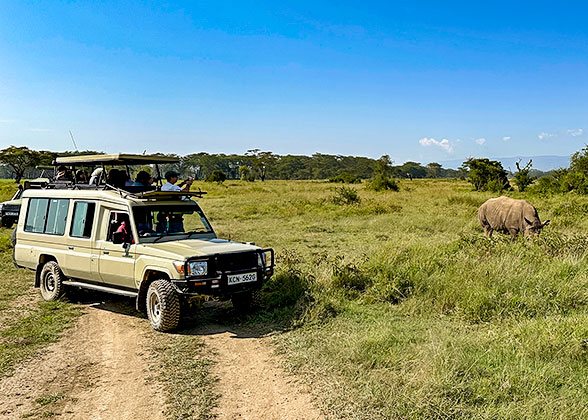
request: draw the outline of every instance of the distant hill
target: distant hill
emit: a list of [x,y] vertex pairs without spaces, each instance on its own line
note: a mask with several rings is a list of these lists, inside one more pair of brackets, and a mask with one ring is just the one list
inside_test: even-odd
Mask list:
[[[564,156],[549,155],[545,156],[526,156],[504,157],[492,157],[489,159],[500,161],[505,169],[511,169],[512,171],[516,171],[516,162],[520,160],[521,164],[525,164],[532,159],[533,163],[533,168],[543,171],[547,171],[559,168],[565,168],[569,167],[570,156]],[[452,160],[440,161],[439,163],[445,168],[457,169],[466,159],[456,159]]]

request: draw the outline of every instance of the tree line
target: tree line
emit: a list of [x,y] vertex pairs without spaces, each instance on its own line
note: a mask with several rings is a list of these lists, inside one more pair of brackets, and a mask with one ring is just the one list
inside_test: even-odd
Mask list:
[[[271,179],[293,180],[330,179],[336,182],[348,182],[373,178],[381,169],[381,159],[387,159],[387,175],[393,178],[458,178],[467,175],[463,168],[458,170],[444,168],[438,163],[421,164],[417,162],[407,162],[400,165],[393,165],[386,154],[378,160],[366,157],[335,155],[316,153],[311,156],[299,155],[280,155],[258,149],[252,149],[243,154],[211,154],[204,152],[189,154],[183,156],[168,154],[179,159],[177,164],[163,165],[162,171],[173,169],[183,177],[191,177],[201,180],[221,181],[227,179],[244,179],[249,181]],[[0,151],[0,178],[13,178],[18,182],[23,178],[34,178],[39,176],[42,170],[38,166],[50,166],[56,157],[60,156],[101,153],[96,151],[70,152],[35,151],[26,147],[11,146]]]

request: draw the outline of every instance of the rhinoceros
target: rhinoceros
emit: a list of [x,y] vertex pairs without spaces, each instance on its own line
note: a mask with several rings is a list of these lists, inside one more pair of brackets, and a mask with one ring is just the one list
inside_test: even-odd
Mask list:
[[537,211],[533,205],[525,200],[520,200],[502,196],[497,198],[490,199],[483,203],[478,210],[478,219],[486,235],[491,237],[493,232],[496,231],[506,234],[510,234],[514,239],[519,232],[526,236],[532,236],[536,233],[539,234],[543,228],[549,224],[550,219],[541,224]]

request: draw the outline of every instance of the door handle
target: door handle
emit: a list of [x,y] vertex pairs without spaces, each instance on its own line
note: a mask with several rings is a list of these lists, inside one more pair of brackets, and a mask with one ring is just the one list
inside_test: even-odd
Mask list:
[[103,254],[105,255],[109,255],[109,251],[105,250],[103,250]]
[[72,246],[68,246],[69,251],[70,250],[74,250],[74,247]]

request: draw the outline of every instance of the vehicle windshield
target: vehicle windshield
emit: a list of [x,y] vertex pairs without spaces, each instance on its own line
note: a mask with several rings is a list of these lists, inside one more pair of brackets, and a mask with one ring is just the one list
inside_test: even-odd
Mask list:
[[208,234],[213,233],[212,228],[198,205],[195,202],[193,205],[189,204],[175,205],[159,205],[135,207],[133,211],[134,219],[139,237],[141,242],[155,242],[161,240],[186,239],[186,236],[197,236],[201,234]]

